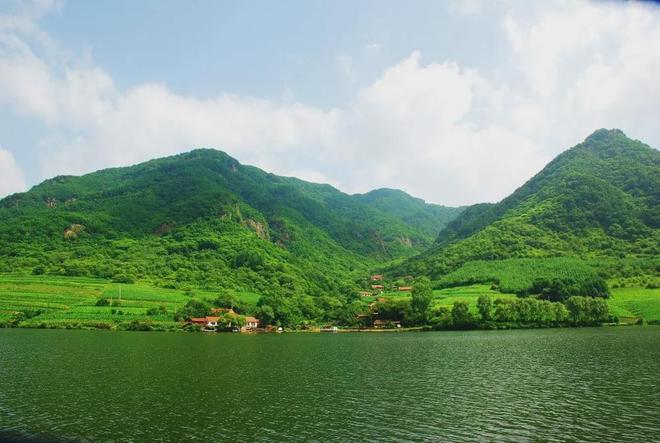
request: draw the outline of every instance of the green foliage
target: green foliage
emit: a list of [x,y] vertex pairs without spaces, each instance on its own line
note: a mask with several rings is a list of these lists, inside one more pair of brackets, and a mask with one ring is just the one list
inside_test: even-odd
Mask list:
[[176,312],[175,317],[176,320],[184,320],[195,317],[204,317],[211,314],[211,308],[209,304],[205,302],[198,300],[194,299],[188,301],[183,307],[183,308]]
[[456,327],[463,327],[467,326],[471,324],[473,319],[469,311],[468,303],[462,301],[458,301],[454,303],[451,312],[452,324]]
[[[211,150],[196,150],[185,154],[151,161],[130,167],[104,170],[80,177],[64,176],[45,181],[27,192],[0,200],[0,272],[51,276],[93,277],[124,284],[137,282],[165,288],[185,290],[192,298],[196,289],[256,294],[251,306],[263,295],[268,300],[293,299],[274,310],[275,321],[297,326],[329,317],[319,312],[317,298],[322,296],[334,298],[339,303],[330,317],[346,319],[351,302],[345,295],[346,289],[356,292],[352,283],[359,275],[368,275],[371,267],[388,260],[410,256],[430,245],[438,229],[460,211],[427,204],[404,194],[397,197],[402,207],[395,211],[381,198],[346,195],[331,187],[273,175],[252,167],[242,165],[222,152]],[[413,208],[425,217],[423,224],[407,210]],[[268,308],[263,307],[264,318],[269,315]]]
[[606,301],[601,299],[588,297],[572,296],[566,302],[566,307],[569,313],[569,317],[573,324],[580,325],[597,324],[608,320],[608,305]]
[[468,262],[482,260],[501,260],[510,258],[570,256],[575,257],[652,257],[660,255],[660,220],[658,216],[660,204],[660,153],[653,148],[628,138],[619,130],[598,130],[582,143],[558,156],[539,173],[507,198],[496,204],[476,205],[465,210],[440,233],[433,248],[393,269],[398,274],[427,275],[437,280]]
[[485,294],[478,297],[477,305],[482,321],[490,321],[492,317],[493,303],[492,298],[488,295]]
[[599,297],[608,298],[610,293],[607,284],[603,278],[596,276],[592,276],[579,281],[559,278],[541,279],[535,280],[530,291],[532,293],[539,294],[540,298],[552,301],[561,301],[573,296],[582,295],[592,297]]
[[423,324],[427,322],[428,318],[428,312],[433,296],[433,292],[430,280],[425,277],[420,277],[415,283],[411,292],[411,311],[417,322]]

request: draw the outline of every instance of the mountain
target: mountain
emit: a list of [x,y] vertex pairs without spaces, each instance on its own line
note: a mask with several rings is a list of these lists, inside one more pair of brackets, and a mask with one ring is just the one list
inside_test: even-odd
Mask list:
[[425,274],[437,279],[468,262],[476,260],[495,260],[511,258],[564,256],[584,258],[595,257],[658,256],[660,250],[660,152],[639,141],[629,139],[622,131],[601,129],[596,131],[583,142],[559,155],[540,172],[508,197],[496,204],[479,204],[467,208],[440,233],[433,247],[419,255],[408,260],[393,271],[399,274]]
[[395,217],[407,225],[411,226],[423,233],[435,237],[448,223],[454,219],[463,211],[464,207],[449,207],[433,204],[427,204],[424,200],[413,197],[403,191],[395,189],[382,188],[363,194],[358,194],[354,196],[366,204],[379,209]]
[[[239,289],[264,293],[316,295],[344,290],[356,275],[365,275],[373,264],[417,254],[432,244],[437,233],[459,210],[426,204],[403,193],[396,197],[407,207],[398,209],[394,199],[347,195],[332,187],[279,176],[240,163],[223,152],[210,149],[200,149],[179,155],[154,160],[130,167],[108,169],[78,177],[61,176],[45,181],[27,192],[10,196],[0,201],[0,272],[25,272],[110,278],[117,281],[146,280],[159,285],[175,287],[196,286]],[[419,222],[408,211],[424,215]]]

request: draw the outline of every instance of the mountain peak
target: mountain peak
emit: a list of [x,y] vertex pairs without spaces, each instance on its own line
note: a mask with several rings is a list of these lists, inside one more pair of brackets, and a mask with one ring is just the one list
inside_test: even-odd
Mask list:
[[619,129],[614,128],[610,129],[601,128],[595,131],[585,139],[585,144],[589,144],[620,138],[627,138],[624,132]]

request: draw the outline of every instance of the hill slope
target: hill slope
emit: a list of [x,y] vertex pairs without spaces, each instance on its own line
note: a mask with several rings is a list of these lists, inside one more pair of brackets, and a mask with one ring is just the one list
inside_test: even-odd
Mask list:
[[[435,233],[359,197],[347,195],[330,186],[308,183],[297,179],[280,177],[240,163],[221,151],[202,149],[171,157],[154,160],[131,167],[108,169],[79,177],[63,176],[48,180],[26,192],[0,200],[0,271],[112,278],[119,280],[142,279],[169,286],[201,285],[288,294],[293,292],[314,295],[337,291],[351,281],[350,275],[357,272],[366,273],[368,266],[389,259],[413,255],[432,244]],[[445,215],[435,226],[440,226],[450,217]],[[417,210],[425,211],[423,202]]]
[[413,227],[426,234],[436,237],[441,230],[445,227],[463,211],[464,207],[449,207],[433,204],[427,204],[421,199],[413,197],[403,191],[394,189],[382,188],[363,194],[358,194],[354,196],[366,204],[379,209],[395,217],[406,224]]
[[512,194],[497,204],[481,204],[467,208],[440,233],[434,246],[420,255],[409,260],[395,270],[398,274],[411,273],[429,275],[436,279],[470,261],[530,257],[570,256],[584,258],[593,257],[658,256],[660,249],[660,152],[640,142],[628,138],[619,130],[601,130],[595,132],[582,143],[559,155],[540,172]]

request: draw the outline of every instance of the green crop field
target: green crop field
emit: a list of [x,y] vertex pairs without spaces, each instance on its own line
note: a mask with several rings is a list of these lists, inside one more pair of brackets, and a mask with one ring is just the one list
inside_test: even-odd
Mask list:
[[621,320],[629,320],[642,318],[647,321],[652,322],[660,322],[660,289],[632,288],[616,288],[612,290],[612,295],[608,302],[611,313],[618,316]]
[[[18,312],[26,313],[28,317],[20,322],[20,326],[31,327],[99,327],[106,328],[134,320],[149,321],[156,327],[166,329],[176,327],[177,323],[173,321],[173,314],[192,298],[210,301],[217,297],[219,292],[200,290],[184,291],[152,287],[141,284],[115,284],[104,280],[83,278],[32,276],[2,275],[0,279],[0,323],[6,322]],[[251,292],[233,292],[239,302],[248,307],[255,306],[259,299],[259,295]],[[162,308],[166,311],[153,315],[148,315],[148,309]],[[108,300],[108,306],[96,306],[97,301],[103,298]]]
[[490,295],[493,299],[500,298],[516,298],[515,294],[505,294],[494,290],[488,285],[471,285],[469,286],[457,287],[434,290],[434,301],[433,306],[438,307],[443,306],[451,308],[456,301],[462,301],[467,303],[473,315],[477,313],[477,299],[482,295]]

